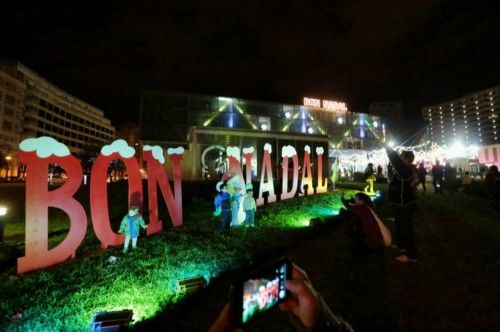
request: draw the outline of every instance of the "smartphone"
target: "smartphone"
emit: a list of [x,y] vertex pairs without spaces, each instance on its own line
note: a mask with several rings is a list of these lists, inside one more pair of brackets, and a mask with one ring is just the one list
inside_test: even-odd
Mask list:
[[240,326],[249,322],[253,317],[269,310],[288,298],[289,294],[286,288],[286,280],[291,278],[292,267],[289,259],[282,258],[277,261],[260,267],[243,277],[237,280],[233,283],[230,296],[231,319],[233,326]]

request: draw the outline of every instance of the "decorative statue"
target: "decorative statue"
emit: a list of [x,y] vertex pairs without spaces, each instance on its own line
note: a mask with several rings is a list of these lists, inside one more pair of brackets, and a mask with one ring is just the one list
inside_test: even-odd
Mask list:
[[125,239],[124,244],[123,253],[127,253],[129,245],[130,240],[132,240],[132,249],[135,250],[137,245],[137,241],[139,234],[139,227],[146,229],[147,227],[141,215],[139,214],[137,205],[131,205],[129,208],[128,214],[123,218],[119,229],[119,233],[125,235]]
[[227,190],[227,183],[220,181],[216,186],[216,190],[219,192],[214,201],[215,209],[213,215],[217,217],[220,216],[221,220],[220,227],[220,233],[226,233],[229,229],[231,221],[231,197]]
[[245,219],[244,223],[246,227],[254,227],[254,221],[256,209],[256,202],[253,196],[253,187],[252,183],[247,183],[246,186],[246,193],[243,198],[243,202],[242,205],[244,208],[245,215]]
[[242,224],[245,220],[245,212],[243,208],[243,197],[242,193],[243,187],[243,183],[238,175],[234,175],[228,180],[227,185],[228,183],[229,192],[232,193],[231,200],[231,209],[232,213],[231,220],[231,227],[236,227]]

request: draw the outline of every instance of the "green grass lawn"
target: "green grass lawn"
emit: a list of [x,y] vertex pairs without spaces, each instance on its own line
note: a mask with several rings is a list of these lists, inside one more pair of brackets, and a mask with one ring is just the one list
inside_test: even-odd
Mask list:
[[[140,236],[138,251],[123,256],[118,248],[99,253],[88,254],[88,250],[99,247],[89,223],[89,232],[76,261],[23,277],[14,277],[13,253],[22,255],[23,221],[22,189],[9,187],[9,194],[1,186],[0,199],[16,206],[16,212],[7,221],[7,244],[2,247],[3,268],[1,277],[0,306],[2,330],[86,330],[94,313],[98,311],[128,308],[133,308],[136,330],[206,330],[226,302],[229,283],[237,268],[247,265],[249,261],[285,254],[307,270],[310,278],[334,311],[344,317],[359,331],[443,331],[500,330],[500,321],[498,312],[500,232],[499,219],[487,202],[460,194],[445,196],[430,194],[421,197],[415,223],[420,261],[410,266],[394,262],[394,253],[388,251],[384,257],[352,253],[353,244],[340,222],[315,229],[307,227],[309,218],[317,216],[326,217],[336,212],[340,205],[337,193],[305,197],[267,206],[257,211],[256,228],[251,230],[237,229],[228,237],[215,233],[219,223],[211,216],[211,200],[204,191],[185,200],[185,226],[180,229],[170,229],[154,237]],[[206,290],[188,298],[176,295],[176,280],[202,274],[210,283]],[[287,331],[287,318],[276,310],[251,324],[251,329],[266,331]],[[123,188],[117,187],[110,211],[112,221],[120,218],[126,205]],[[54,246],[67,224],[64,215],[53,210],[50,225]],[[390,205],[381,203],[377,208],[382,216],[390,216]],[[19,311],[23,316],[22,320],[12,321],[8,317]],[[119,258],[115,265],[108,264],[107,259],[113,255]],[[80,199],[84,202],[86,193],[82,191]]]

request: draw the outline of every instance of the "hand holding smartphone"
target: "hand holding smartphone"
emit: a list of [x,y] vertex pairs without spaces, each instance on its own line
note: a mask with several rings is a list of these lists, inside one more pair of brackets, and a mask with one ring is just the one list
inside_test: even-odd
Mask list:
[[245,324],[255,316],[271,309],[288,298],[289,292],[286,287],[286,280],[291,278],[292,266],[290,260],[286,258],[282,258],[277,261],[259,268],[233,283],[230,302],[231,320],[233,326],[240,326]]

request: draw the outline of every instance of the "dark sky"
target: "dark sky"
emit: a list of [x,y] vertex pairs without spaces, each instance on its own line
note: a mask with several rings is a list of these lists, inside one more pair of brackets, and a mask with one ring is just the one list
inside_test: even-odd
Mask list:
[[365,111],[371,101],[403,100],[414,116],[419,116],[419,107],[499,84],[499,54],[498,49],[500,16],[494,1],[282,1],[180,1],[176,2],[128,1],[102,1],[99,7],[90,7],[86,1],[68,0],[61,6],[42,1],[0,11],[1,26],[0,57],[18,60],[67,91],[102,108],[115,124],[137,119],[140,88],[146,87],[294,103],[300,103],[303,95],[345,100],[353,111]]

